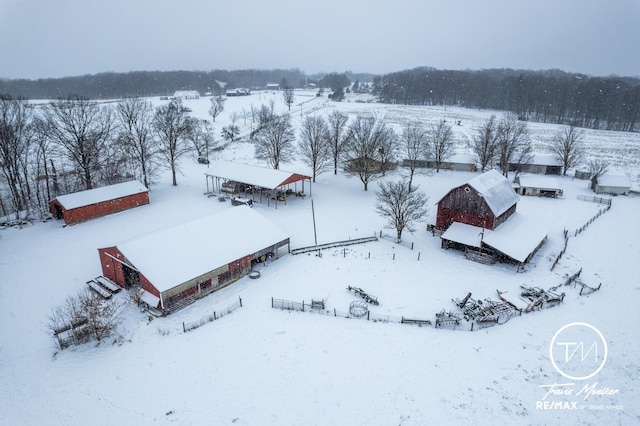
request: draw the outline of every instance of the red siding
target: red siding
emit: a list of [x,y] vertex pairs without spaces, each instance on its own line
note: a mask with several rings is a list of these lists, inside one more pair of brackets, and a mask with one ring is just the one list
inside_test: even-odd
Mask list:
[[[121,287],[127,289],[125,282],[124,272],[122,264],[119,261],[127,263],[126,259],[116,246],[98,249],[100,261],[102,269],[102,275],[109,279]],[[158,309],[162,309],[162,299],[160,293],[142,273],[139,273],[139,276],[141,287],[145,290],[161,299],[159,306],[155,307]],[[130,265],[134,267],[136,265]]]
[[489,229],[494,229],[495,223],[495,218],[484,198],[473,188],[465,184],[459,187],[453,189],[442,198],[438,204],[436,228],[441,230],[445,230],[454,222],[459,222]]
[[90,205],[67,210],[64,206],[57,201],[57,199],[50,202],[50,211],[55,218],[56,212],[55,205],[59,205],[62,210],[65,222],[68,224],[74,224],[86,220],[125,210],[139,206],[149,204],[149,199],[148,192],[143,192],[116,199]]

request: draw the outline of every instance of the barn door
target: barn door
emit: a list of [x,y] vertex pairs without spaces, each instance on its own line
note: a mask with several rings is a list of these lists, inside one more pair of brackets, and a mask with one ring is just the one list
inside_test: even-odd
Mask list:
[[126,288],[136,287],[140,287],[140,279],[139,272],[123,264],[122,266],[123,270],[124,280]]

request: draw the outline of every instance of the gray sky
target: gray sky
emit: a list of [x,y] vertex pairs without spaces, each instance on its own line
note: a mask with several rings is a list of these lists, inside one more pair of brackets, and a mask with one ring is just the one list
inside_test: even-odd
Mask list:
[[183,70],[299,68],[307,73],[338,71],[385,73],[426,65],[441,69],[522,68],[535,70],[552,68],[601,76],[611,75],[640,76],[640,0],[324,0],[311,2],[300,0],[0,0],[0,77],[29,79],[139,70]]

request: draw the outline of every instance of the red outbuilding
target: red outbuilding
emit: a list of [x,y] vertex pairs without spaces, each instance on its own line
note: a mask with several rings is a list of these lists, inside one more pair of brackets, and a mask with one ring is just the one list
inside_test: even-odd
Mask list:
[[54,218],[63,220],[69,225],[94,218],[140,206],[149,204],[148,189],[138,181],[130,181],[124,183],[63,195],[56,198],[49,203],[50,211]]

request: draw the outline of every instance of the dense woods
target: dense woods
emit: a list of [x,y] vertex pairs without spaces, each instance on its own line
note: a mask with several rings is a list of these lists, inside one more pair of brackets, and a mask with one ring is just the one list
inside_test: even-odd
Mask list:
[[566,124],[589,128],[636,132],[640,130],[640,80],[636,78],[620,77],[591,77],[586,75],[567,73],[558,70],[540,71],[527,71],[506,69],[474,71],[449,71],[423,67],[388,74],[374,79],[374,89],[382,102],[415,105],[447,105],[511,111],[517,114],[521,120]]

